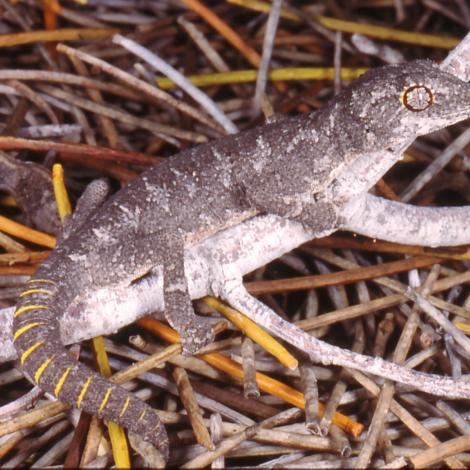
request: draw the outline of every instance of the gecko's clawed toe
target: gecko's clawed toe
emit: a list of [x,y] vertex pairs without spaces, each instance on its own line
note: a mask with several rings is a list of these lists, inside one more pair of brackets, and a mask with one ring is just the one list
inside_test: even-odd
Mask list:
[[198,316],[194,313],[193,306],[190,299],[185,291],[177,289],[173,289],[165,293],[165,316],[172,327],[176,329],[180,335],[184,354],[189,355],[193,354],[214,340],[211,324],[206,318]]
[[185,326],[184,332],[181,336],[183,349],[183,353],[187,355],[192,355],[213,341],[214,337],[211,325],[206,319],[199,317],[195,317],[195,321],[190,324]]

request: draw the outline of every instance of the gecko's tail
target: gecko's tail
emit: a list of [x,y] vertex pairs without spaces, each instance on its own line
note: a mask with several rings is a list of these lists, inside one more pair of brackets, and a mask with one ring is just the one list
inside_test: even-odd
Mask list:
[[57,316],[53,306],[57,288],[53,281],[45,279],[34,279],[29,281],[27,289],[21,293],[14,315],[13,329],[14,333],[13,340],[18,353],[21,366],[33,381],[42,389],[52,394],[60,400],[87,412],[117,423],[141,436],[158,448],[165,458],[168,459],[169,449],[167,433],[155,410],[119,385],[114,384],[73,359],[61,343]]

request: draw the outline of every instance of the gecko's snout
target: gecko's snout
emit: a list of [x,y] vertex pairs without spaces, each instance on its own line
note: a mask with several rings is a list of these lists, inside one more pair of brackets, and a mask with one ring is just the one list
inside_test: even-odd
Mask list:
[[452,75],[437,69],[419,83],[412,84],[404,88],[400,98],[401,103],[406,109],[409,120],[417,123],[418,134],[425,134],[456,123],[465,119],[470,118],[470,84],[462,81]]
[[438,117],[444,117],[453,120],[453,123],[464,119],[470,117],[470,83],[465,82],[450,74],[441,71],[442,75],[437,77],[434,81],[432,90],[433,94],[433,108],[434,114]]

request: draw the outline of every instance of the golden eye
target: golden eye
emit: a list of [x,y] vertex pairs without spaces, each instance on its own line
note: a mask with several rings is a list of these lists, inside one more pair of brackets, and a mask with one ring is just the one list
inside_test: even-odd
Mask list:
[[404,106],[409,110],[414,112],[418,112],[423,111],[430,107],[434,102],[434,95],[431,89],[423,85],[417,84],[419,85],[413,85],[405,88],[401,95],[400,99]]

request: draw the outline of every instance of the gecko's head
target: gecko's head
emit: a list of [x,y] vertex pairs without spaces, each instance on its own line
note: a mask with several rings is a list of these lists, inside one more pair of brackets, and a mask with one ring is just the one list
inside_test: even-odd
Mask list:
[[403,140],[407,133],[411,136],[422,135],[445,127],[470,117],[470,85],[450,74],[442,71],[437,65],[430,61],[417,61],[409,63],[387,66],[372,70],[358,79],[348,90],[350,113],[360,118],[372,138],[379,136],[380,140],[388,139],[393,143],[394,137]]

